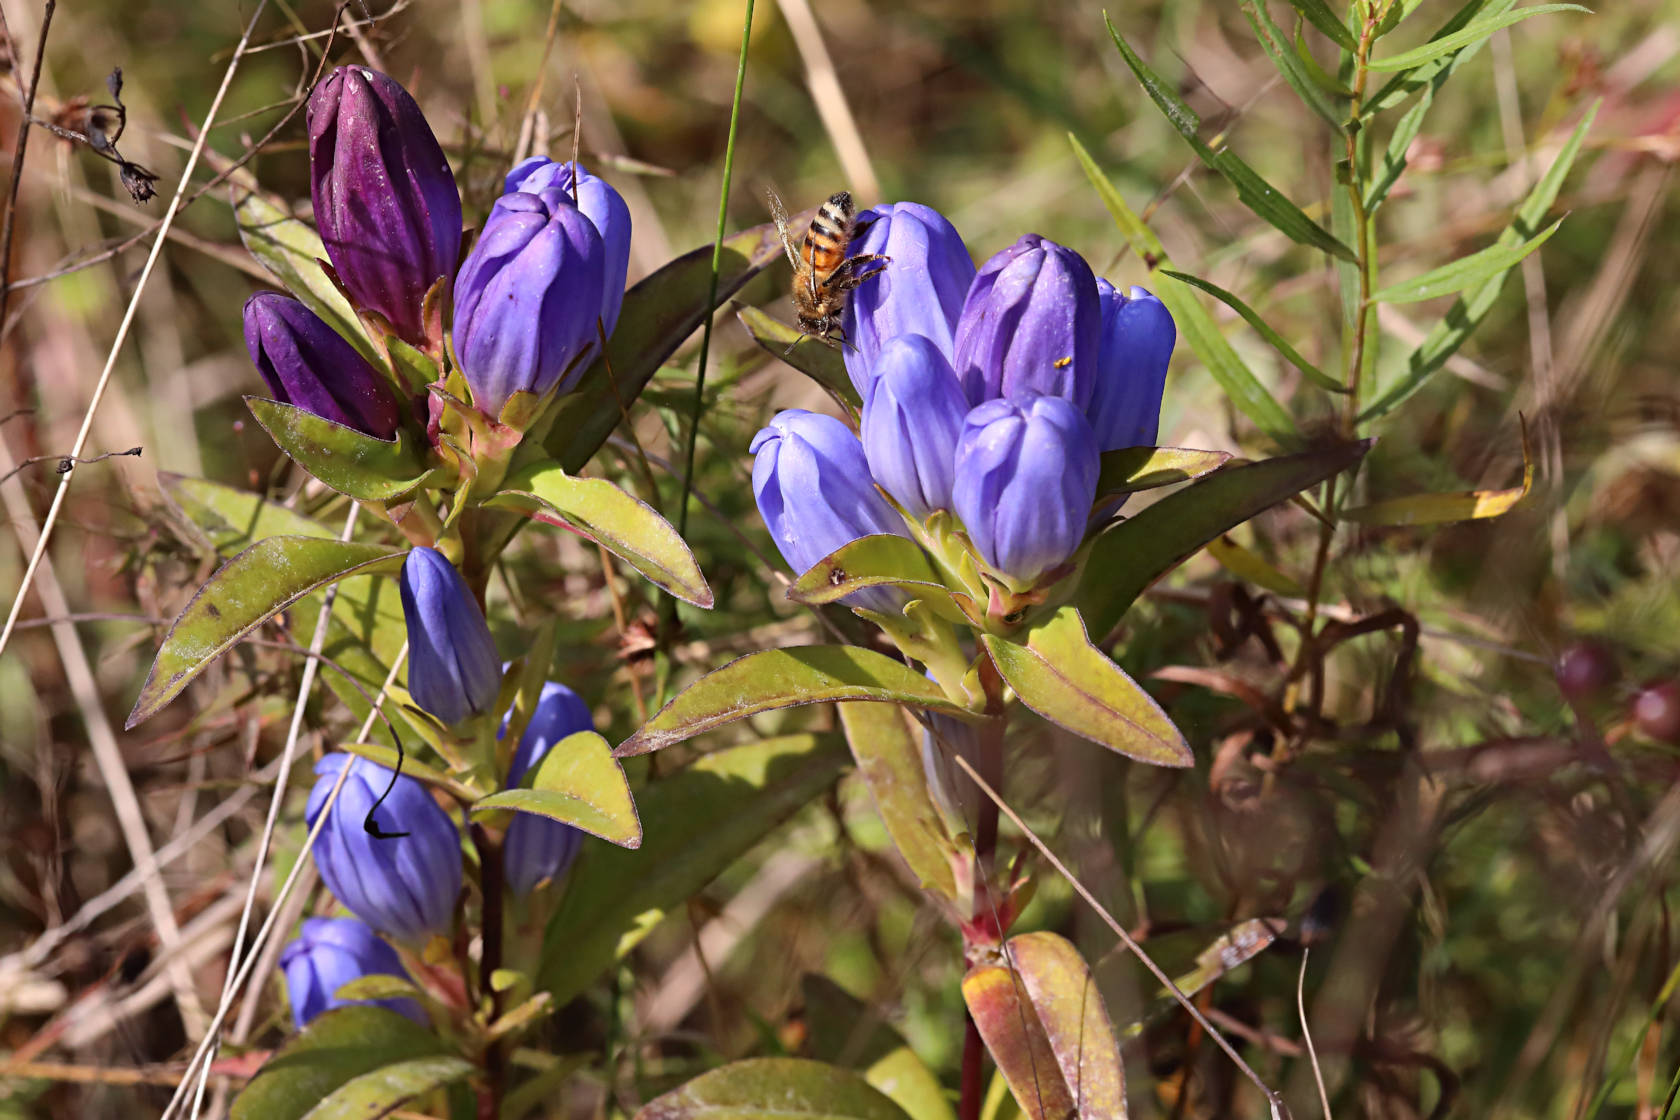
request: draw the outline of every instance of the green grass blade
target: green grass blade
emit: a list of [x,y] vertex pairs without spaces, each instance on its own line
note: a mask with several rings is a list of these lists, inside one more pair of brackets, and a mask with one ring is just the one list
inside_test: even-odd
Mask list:
[[1405,71],[1437,59],[1453,51],[1481,43],[1497,31],[1537,15],[1563,11],[1577,11],[1591,13],[1590,9],[1574,4],[1545,4],[1504,13],[1479,20],[1455,32],[1439,37],[1417,47],[1383,59],[1370,60],[1368,69],[1379,72]]
[[1274,348],[1311,381],[1330,392],[1346,393],[1346,387],[1308,361],[1286,340],[1236,295],[1210,282],[1188,274],[1163,269],[1165,275],[1205,291],[1227,305],[1258,331]]

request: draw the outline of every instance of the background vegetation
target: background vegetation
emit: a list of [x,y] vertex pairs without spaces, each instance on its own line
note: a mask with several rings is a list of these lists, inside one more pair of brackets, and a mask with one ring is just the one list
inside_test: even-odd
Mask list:
[[[1402,612],[1328,658],[1314,718],[1299,720],[1293,617],[1315,568],[1316,522],[1295,506],[1271,512],[1155,589],[1128,615],[1116,654],[1163,701],[1198,753],[1194,772],[1148,770],[1042,729],[1016,744],[1008,800],[1174,974],[1240,919],[1284,917],[1287,935],[1197,998],[1300,1116],[1318,1111],[1295,1003],[1302,940],[1314,942],[1304,990],[1339,1115],[1661,1116],[1680,1057],[1671,993],[1680,756],[1630,724],[1633,688],[1680,675],[1680,251],[1680,29],[1666,0],[1623,0],[1594,14],[1565,11],[1504,31],[1438,95],[1379,223],[1384,276],[1409,276],[1487,245],[1597,97],[1604,103],[1554,210],[1569,219],[1512,277],[1478,336],[1385,422],[1359,482],[1362,500],[1517,484],[1526,417],[1539,473],[1531,496],[1506,516],[1438,528],[1345,528],[1334,540],[1322,596],[1331,619]],[[117,732],[161,633],[213,560],[159,492],[158,471],[208,477],[322,509],[327,496],[277,454],[238,399],[259,386],[239,334],[239,304],[267,278],[240,249],[223,189],[183,213],[92,423],[88,453],[144,451],[80,468],[19,631],[0,664],[0,1116],[151,1115],[217,991],[303,659],[272,628],[136,733]],[[1253,217],[1149,105],[1090,2],[760,0],[736,152],[730,229],[761,224],[768,184],[799,210],[846,184],[864,201],[918,199],[945,211],[981,258],[1031,230],[1075,246],[1118,285],[1146,278],[1067,144],[1071,131],[1161,238],[1176,267],[1240,294],[1313,363],[1342,368],[1336,272]],[[749,1054],[836,1054],[823,1032],[842,990],[895,1026],[950,1085],[961,1048],[960,944],[898,862],[862,789],[849,777],[675,914],[602,986],[553,1019],[552,1052],[605,1055],[544,1106],[555,1116],[623,1113],[705,1067]],[[333,44],[335,63],[361,56],[414,90],[467,185],[469,225],[489,206],[531,104],[556,156],[569,151],[575,98],[583,153],[627,195],[636,222],[631,281],[711,237],[740,29],[739,0],[568,0],[554,25],[543,0],[423,0],[386,9]],[[141,207],[88,148],[35,131],[22,177],[0,372],[0,471],[5,504],[0,586],[8,606],[146,252],[127,242],[159,216],[253,5],[99,0],[55,12],[35,115],[82,130],[112,68],[124,69],[122,155],[158,173],[161,198]],[[665,688],[745,651],[814,637],[815,616],[788,604],[748,487],[747,440],[778,407],[824,407],[821,390],[759,349],[726,313],[713,344],[689,538],[719,598],[715,612],[682,611],[668,662],[646,658],[660,608],[647,584],[604,574],[602,558],[561,533],[526,540],[508,585],[561,614],[565,671],[614,742],[636,728]],[[1325,222],[1337,151],[1330,130],[1280,82],[1235,5],[1139,0],[1109,12],[1118,30],[1256,170]],[[1138,1115],[1260,1115],[1265,1105],[1185,1015],[1160,1010],[1125,1050]],[[209,147],[232,158],[290,110],[314,69],[334,5],[274,3],[229,90]],[[1063,931],[1097,964],[1117,1025],[1145,1016],[1155,987],[1052,869],[1033,863],[1040,889],[1021,927]],[[1160,442],[1260,457],[1271,450],[1181,341],[1167,391]],[[1331,425],[1333,405],[1235,316],[1206,300],[1235,347],[1311,434]],[[692,346],[657,376],[632,420],[649,455],[674,460],[693,396]],[[1615,685],[1571,710],[1552,677],[1558,651],[1585,635],[1605,642],[1620,666]],[[266,189],[307,200],[301,118],[291,120],[252,164]],[[1382,310],[1378,375],[1394,375],[1447,300]],[[18,125],[16,73],[33,59],[41,8],[10,0],[5,151]],[[191,836],[190,850],[154,874],[137,874],[130,807],[157,848]],[[333,692],[317,688],[305,724],[318,750],[350,721]],[[279,1038],[270,1003],[253,1007],[237,1037],[262,1052]],[[758,720],[744,735],[828,724],[821,708]],[[1408,47],[1458,5],[1421,0]],[[296,856],[301,795],[281,833],[281,870]],[[742,301],[771,305],[786,275],[773,270]],[[652,482],[673,521],[681,478],[662,472]],[[594,469],[627,475],[633,460],[609,447]]]

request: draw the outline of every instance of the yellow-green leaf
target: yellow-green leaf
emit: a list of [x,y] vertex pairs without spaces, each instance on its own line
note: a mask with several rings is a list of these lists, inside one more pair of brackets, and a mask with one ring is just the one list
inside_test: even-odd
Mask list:
[[514,810],[558,820],[630,850],[641,847],[642,828],[625,774],[606,740],[591,730],[567,735],[542,758],[527,785],[490,794],[472,805],[474,815],[500,810]]
[[244,398],[254,417],[284,453],[333,490],[361,501],[383,502],[397,499],[421,486],[430,472],[426,453],[416,447],[413,435],[399,430],[392,440],[384,440],[319,416],[295,406],[255,396]]

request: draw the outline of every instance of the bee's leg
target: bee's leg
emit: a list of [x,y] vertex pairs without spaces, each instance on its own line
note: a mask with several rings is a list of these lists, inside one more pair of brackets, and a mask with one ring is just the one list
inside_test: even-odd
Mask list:
[[845,263],[847,267],[842,275],[831,278],[831,282],[841,291],[850,291],[884,271],[886,267],[885,263],[862,272],[855,266],[875,261],[890,262],[891,258],[876,254],[871,254],[848,259]]

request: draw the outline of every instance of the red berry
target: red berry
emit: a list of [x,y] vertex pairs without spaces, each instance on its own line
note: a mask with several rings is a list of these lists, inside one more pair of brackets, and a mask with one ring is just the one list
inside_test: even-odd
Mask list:
[[1633,701],[1632,711],[1635,724],[1644,735],[1659,741],[1680,745],[1680,681],[1668,681],[1649,684],[1642,688]]
[[1597,641],[1584,640],[1573,643],[1564,649],[1555,662],[1554,671],[1558,685],[1565,697],[1573,701],[1588,700],[1602,693],[1615,683],[1618,673],[1616,657],[1609,647]]

